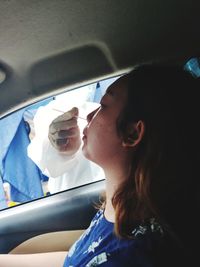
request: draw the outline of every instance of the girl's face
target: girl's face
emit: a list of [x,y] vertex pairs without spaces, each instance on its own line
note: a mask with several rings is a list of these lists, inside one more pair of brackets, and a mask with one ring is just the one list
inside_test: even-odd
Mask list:
[[117,131],[117,120],[123,108],[126,101],[127,94],[125,84],[125,78],[122,77],[112,84],[107,90],[100,102],[101,106],[89,114],[88,114],[87,118],[88,124],[85,128],[83,132],[83,145],[82,150],[85,157],[103,167],[104,167],[111,163],[116,163],[120,157],[122,149],[122,139],[118,136]]

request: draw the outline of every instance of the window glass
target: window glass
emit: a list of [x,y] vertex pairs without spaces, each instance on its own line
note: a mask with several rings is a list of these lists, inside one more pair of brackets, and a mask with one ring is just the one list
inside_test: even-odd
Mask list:
[[74,187],[101,179],[104,179],[104,175],[100,167],[89,161],[84,158],[80,149],[74,156],[69,156],[56,150],[51,144],[48,137],[49,125],[54,119],[68,111],[73,107],[78,107],[79,111],[78,125],[79,125],[81,132],[86,124],[86,118],[87,114],[96,108],[107,87],[118,77],[102,81],[70,91],[47,99],[22,109],[0,120],[0,209],[2,209],[39,198]]

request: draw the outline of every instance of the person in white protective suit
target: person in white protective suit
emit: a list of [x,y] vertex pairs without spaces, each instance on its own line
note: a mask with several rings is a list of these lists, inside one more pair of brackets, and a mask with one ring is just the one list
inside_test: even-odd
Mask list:
[[[82,131],[86,124],[86,115],[99,106],[100,104],[83,100],[89,100],[85,95],[85,90],[89,88],[90,96],[93,94],[97,84],[93,84],[78,91],[77,90],[66,93],[66,98],[62,94],[45,106],[39,107],[33,120],[34,128],[34,136],[28,147],[28,155],[40,169],[42,173],[49,177],[48,185],[48,189],[51,194],[84,184],[105,178],[102,169],[92,162],[87,160],[82,154],[81,147]],[[104,81],[102,93],[103,95],[108,85],[112,83],[114,79],[109,79],[108,81]]]

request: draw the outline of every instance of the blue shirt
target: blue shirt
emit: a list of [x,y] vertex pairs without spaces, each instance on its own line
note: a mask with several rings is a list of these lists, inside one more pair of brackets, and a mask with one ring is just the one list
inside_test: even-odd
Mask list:
[[157,255],[164,235],[162,228],[153,218],[147,223],[149,224],[140,225],[133,230],[132,233],[133,239],[118,239],[114,233],[114,224],[106,220],[102,210],[99,210],[92,221],[89,227],[72,247],[69,251],[64,263],[64,267],[92,267],[96,266],[107,267],[127,267],[131,266],[150,267],[156,266],[153,264],[155,255]]

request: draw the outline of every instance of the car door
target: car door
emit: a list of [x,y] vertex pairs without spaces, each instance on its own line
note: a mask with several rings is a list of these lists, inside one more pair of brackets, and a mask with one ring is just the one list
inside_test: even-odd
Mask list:
[[96,211],[95,207],[99,202],[99,198],[104,189],[104,180],[83,185],[76,188],[71,189],[43,198],[22,204],[0,211],[0,253],[29,253],[65,250],[67,251],[72,244],[88,226],[91,219],[94,215]]

